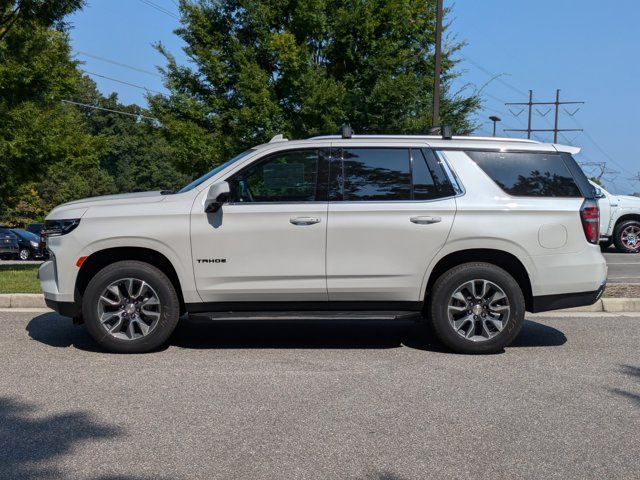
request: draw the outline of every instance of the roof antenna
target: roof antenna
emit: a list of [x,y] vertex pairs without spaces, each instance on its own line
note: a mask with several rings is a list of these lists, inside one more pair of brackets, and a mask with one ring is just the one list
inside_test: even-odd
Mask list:
[[353,134],[353,130],[350,124],[346,123],[341,126],[341,127],[338,133],[340,134],[343,139],[348,139],[352,138]]

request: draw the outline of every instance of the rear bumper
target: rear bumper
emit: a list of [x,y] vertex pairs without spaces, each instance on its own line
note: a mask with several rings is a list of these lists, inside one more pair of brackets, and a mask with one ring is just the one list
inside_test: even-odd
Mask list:
[[533,299],[531,312],[534,313],[591,305],[597,302],[601,298],[607,283],[603,283],[596,291],[538,296],[534,296]]

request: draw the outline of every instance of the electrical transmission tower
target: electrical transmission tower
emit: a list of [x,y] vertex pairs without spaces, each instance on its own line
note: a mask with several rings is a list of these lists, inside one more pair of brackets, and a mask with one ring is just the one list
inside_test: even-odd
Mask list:
[[598,173],[594,175],[597,180],[600,181],[604,178],[607,181],[612,181],[616,178],[615,176],[621,172],[608,168],[607,162],[581,162],[579,166],[585,167],[589,169],[594,169]]
[[[582,129],[563,129],[559,128],[559,110],[561,105],[578,104],[584,104],[584,102],[578,101],[560,101],[560,89],[556,89],[556,101],[546,102],[533,102],[533,91],[529,90],[529,102],[513,102],[505,103],[506,106],[524,106],[528,107],[528,121],[526,129],[506,129],[505,132],[509,131],[514,132],[527,132],[527,138],[530,139],[533,132],[554,132],[554,143],[558,143],[558,132],[567,132],[572,131],[581,133]],[[554,106],[555,110],[555,119],[553,128],[545,129],[539,129],[533,128],[532,121],[532,115],[534,106]],[[516,114],[509,110],[516,116],[520,115],[525,110],[523,109]],[[578,110],[573,111],[575,112],[567,112],[568,114],[573,116]],[[550,109],[549,109],[543,116],[549,113]]]

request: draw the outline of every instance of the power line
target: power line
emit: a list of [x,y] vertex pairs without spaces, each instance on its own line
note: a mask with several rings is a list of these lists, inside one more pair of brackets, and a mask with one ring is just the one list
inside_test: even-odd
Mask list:
[[522,90],[518,88],[501,78],[501,74],[497,75],[484,67],[467,56],[462,55],[462,58],[466,60],[488,76],[497,81],[501,83],[515,92],[521,95],[526,95]]
[[149,0],[138,0],[141,2],[171,17],[179,20],[181,18],[172,12],[157,4]]
[[151,75],[162,78],[160,74],[143,69],[130,65],[126,64],[113,60],[86,52],[82,51],[77,51],[78,54],[99,60],[108,63],[115,65],[133,70],[139,72]]
[[167,96],[165,94],[159,91],[135,84],[121,80],[115,78],[92,72],[85,70],[80,70],[85,73],[90,75],[102,78],[119,83],[133,87],[158,94],[163,96]]
[[139,118],[143,118],[158,121],[158,119],[140,114],[135,114],[127,112],[106,108],[88,104],[83,103],[69,100],[64,100],[64,99],[60,101],[63,103],[71,104],[88,108],[100,110],[129,116]]
[[[576,104],[585,104],[581,101],[560,101],[560,89],[556,89],[556,94],[555,101],[549,102],[533,102],[533,91],[529,89],[529,98],[528,102],[509,102],[504,104],[507,106],[528,106],[528,123],[526,129],[518,129],[512,131],[521,132],[527,132],[527,138],[531,138],[532,132],[554,132],[554,138],[553,142],[557,143],[559,132],[578,131],[583,131],[583,129],[561,129],[558,127],[559,117],[559,109],[561,105]],[[533,106],[535,105],[553,105],[555,108],[555,119],[553,128],[545,129],[536,129],[532,128],[532,120]]]

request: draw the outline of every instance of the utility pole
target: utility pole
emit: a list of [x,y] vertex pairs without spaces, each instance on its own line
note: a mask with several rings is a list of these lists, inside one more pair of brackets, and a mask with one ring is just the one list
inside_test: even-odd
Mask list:
[[442,33],[443,13],[443,0],[436,0],[436,27],[434,73],[433,109],[432,122],[432,126],[438,126],[440,123],[440,88],[441,66]]
[[[554,132],[554,143],[558,143],[558,132],[566,132],[573,131],[580,132],[584,130],[580,129],[563,129],[559,128],[559,110],[561,105],[578,104],[585,104],[581,101],[560,101],[560,89],[556,89],[556,94],[555,101],[547,102],[533,102],[533,91],[529,90],[529,102],[514,102],[504,103],[508,106],[526,106],[528,109],[528,122],[527,129],[509,129],[503,131],[522,132],[527,132],[527,138],[530,139],[533,132]],[[532,109],[537,105],[555,106],[555,114],[554,127],[551,129],[534,129],[532,126]],[[522,112],[513,115],[517,116]]]

